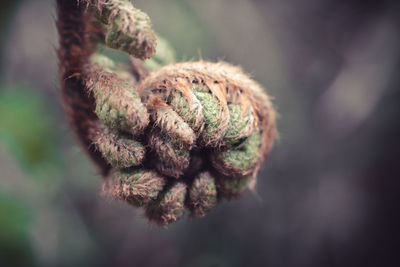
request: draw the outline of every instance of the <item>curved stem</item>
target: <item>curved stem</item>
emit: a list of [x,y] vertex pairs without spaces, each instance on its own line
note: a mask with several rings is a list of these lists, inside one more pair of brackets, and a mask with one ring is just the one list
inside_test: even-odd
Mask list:
[[57,13],[58,15],[57,26],[59,34],[59,47],[58,51],[59,65],[59,76],[61,88],[61,93],[63,100],[67,118],[77,137],[84,149],[100,169],[101,173],[104,177],[108,174],[110,167],[93,145],[91,136],[94,129],[97,129],[98,119],[94,112],[95,108],[94,99],[86,93],[85,86],[83,79],[83,69],[93,51],[93,44],[88,33],[98,34],[98,30],[94,24],[90,23],[91,18],[77,2],[72,0],[57,0]]

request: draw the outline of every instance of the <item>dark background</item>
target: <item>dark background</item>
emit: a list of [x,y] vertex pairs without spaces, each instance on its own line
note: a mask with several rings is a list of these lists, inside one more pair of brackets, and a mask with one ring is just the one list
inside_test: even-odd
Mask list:
[[176,49],[179,60],[223,60],[241,66],[266,88],[279,112],[278,125],[280,139],[260,173],[256,196],[248,192],[238,200],[222,203],[204,219],[194,220],[186,218],[166,229],[148,224],[141,210],[100,197],[101,180],[92,164],[77,146],[66,123],[60,102],[57,81],[57,34],[55,28],[55,2],[47,0],[2,1],[0,14],[0,266],[275,266],[400,266],[399,216],[400,190],[400,64],[400,9],[397,1],[283,0],[135,0],[135,5],[149,14],[156,30],[170,41]]

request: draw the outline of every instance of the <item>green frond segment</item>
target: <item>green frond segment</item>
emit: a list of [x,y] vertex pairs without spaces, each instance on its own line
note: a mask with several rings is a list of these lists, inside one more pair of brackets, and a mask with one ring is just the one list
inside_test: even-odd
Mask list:
[[130,74],[122,68],[116,65],[114,61],[107,57],[101,54],[94,54],[90,59],[92,64],[88,68],[88,77],[86,81],[86,85],[89,91],[91,91],[95,99],[96,105],[95,112],[103,124],[113,129],[129,133],[135,135],[140,133],[149,123],[149,115],[138,94],[136,91]]
[[224,111],[218,99],[209,92],[204,89],[200,87],[194,87],[192,90],[197,99],[201,103],[204,121],[204,129],[202,133],[201,139],[204,145],[217,146],[220,142],[226,131],[226,123],[229,118],[224,116]]
[[213,177],[207,172],[203,172],[196,177],[193,182],[190,188],[189,192],[189,196],[188,205],[191,212],[191,217],[199,218],[205,216],[217,203],[217,191],[215,182]]
[[235,178],[247,176],[252,174],[258,163],[260,157],[261,141],[261,132],[257,129],[248,140],[246,144],[239,148],[232,148],[226,151],[222,151],[213,156],[213,160],[211,161],[214,167],[218,172],[227,177],[235,177]]
[[193,145],[196,140],[196,136],[190,126],[170,107],[166,106],[167,107],[158,107],[156,111],[155,109],[152,114],[154,125],[158,127],[162,133],[166,134],[170,139],[173,144],[178,148],[185,148],[190,149]]
[[154,54],[156,46],[156,37],[151,27],[151,22],[149,16],[140,10],[135,8],[131,2],[127,0],[93,0],[89,2],[89,11],[101,22],[107,26],[106,38],[105,42],[108,47],[126,52],[135,57],[142,59],[148,59]]
[[120,170],[115,172],[110,190],[111,192],[117,199],[124,200],[131,204],[135,206],[141,206],[146,205],[156,200],[163,189],[166,183],[165,178],[160,175],[156,172],[142,169],[136,169],[132,170]]
[[149,143],[150,146],[157,156],[156,163],[156,167],[158,171],[164,175],[171,177],[178,178],[183,174],[183,170],[189,166],[190,160],[190,154],[188,149],[176,147],[171,141],[169,137],[164,135],[158,131],[154,131],[150,134]]
[[96,147],[101,153],[108,163],[114,167],[122,169],[140,165],[144,159],[146,151],[143,145],[140,143],[119,132],[111,132],[105,127],[94,136],[93,141]]
[[203,114],[203,110],[200,102],[192,92],[190,95],[191,97],[189,102],[180,92],[172,89],[166,100],[173,109],[190,127],[196,135],[200,132],[204,122]]
[[245,142],[251,134],[253,130],[254,118],[252,113],[250,109],[247,113],[243,114],[240,104],[229,104],[228,106],[230,117],[230,124],[224,137],[224,142],[226,146],[233,147],[238,146]]
[[[137,95],[126,82],[118,83],[118,89],[114,91],[109,88],[111,87],[101,87],[95,90],[96,107],[95,111],[100,120],[109,127],[133,134],[138,134],[148,125],[148,116],[146,108],[145,108]],[[104,75],[100,79],[106,80],[105,83],[109,86],[117,86],[117,84],[112,85],[113,81]]]
[[177,182],[163,194],[159,198],[158,200],[148,205],[146,212],[147,217],[152,221],[160,225],[165,226],[169,224],[173,223],[180,219],[184,215],[185,205],[185,198],[187,190],[187,185],[181,182]]
[[261,133],[257,130],[249,139],[248,143],[240,149],[234,150],[236,149],[229,150],[223,154],[221,158],[227,165],[231,166],[236,169],[245,170],[245,171],[250,170],[254,168],[259,159],[259,151],[261,147]]

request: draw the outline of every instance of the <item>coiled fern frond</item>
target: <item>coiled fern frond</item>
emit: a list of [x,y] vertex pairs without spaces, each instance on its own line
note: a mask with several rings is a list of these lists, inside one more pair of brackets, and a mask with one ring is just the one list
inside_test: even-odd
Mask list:
[[[58,29],[60,37],[59,58],[59,71],[63,100],[69,122],[85,150],[99,167],[105,179],[104,190],[118,199],[124,200],[133,205],[144,207],[148,218],[161,225],[173,223],[183,216],[185,209],[189,209],[191,217],[202,217],[214,207],[220,199],[237,197],[248,187],[254,185],[259,169],[270,150],[276,136],[275,113],[269,98],[261,86],[252,80],[238,68],[223,62],[215,63],[201,61],[197,62],[174,63],[170,47],[153,32],[149,17],[126,0],[58,0]],[[124,52],[132,64],[117,63],[104,53],[109,48]],[[149,62],[141,61],[152,58]]]

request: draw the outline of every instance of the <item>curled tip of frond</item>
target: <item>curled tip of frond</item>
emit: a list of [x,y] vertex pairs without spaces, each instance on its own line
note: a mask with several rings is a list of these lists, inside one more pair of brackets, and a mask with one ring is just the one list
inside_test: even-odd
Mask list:
[[105,42],[108,47],[126,52],[135,57],[143,60],[148,59],[154,54],[156,50],[157,40],[156,36],[152,29],[150,17],[144,12],[135,8],[131,2],[127,0],[80,0],[87,6],[87,10],[91,12],[99,21],[106,25],[106,37]]

